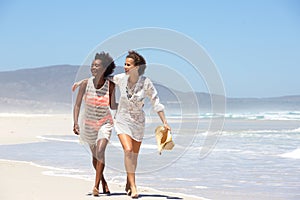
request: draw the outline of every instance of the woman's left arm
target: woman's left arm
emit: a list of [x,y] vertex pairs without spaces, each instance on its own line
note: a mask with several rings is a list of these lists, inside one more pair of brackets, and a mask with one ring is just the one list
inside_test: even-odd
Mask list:
[[152,106],[154,110],[155,111],[156,111],[165,127],[166,128],[169,130],[171,130],[170,126],[168,125],[167,120],[165,116],[164,110],[164,106],[160,103],[157,91],[154,86],[150,79],[147,78],[145,81],[145,86],[146,94],[149,98],[151,102]]
[[168,129],[169,130],[171,130],[171,128],[168,124],[165,116],[164,111],[161,111],[157,112],[160,118],[164,125],[164,127]]

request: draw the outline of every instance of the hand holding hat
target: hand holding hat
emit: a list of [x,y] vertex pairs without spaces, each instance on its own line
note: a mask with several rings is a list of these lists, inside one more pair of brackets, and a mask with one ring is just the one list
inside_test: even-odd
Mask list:
[[161,154],[162,150],[172,150],[175,145],[173,141],[172,140],[172,136],[169,129],[164,126],[158,126],[155,130],[157,143],[158,147],[159,154]]

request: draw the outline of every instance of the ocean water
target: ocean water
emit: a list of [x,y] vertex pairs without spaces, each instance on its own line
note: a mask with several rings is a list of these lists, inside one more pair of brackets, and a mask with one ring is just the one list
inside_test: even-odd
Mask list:
[[[137,173],[137,187],[150,187],[160,191],[180,193],[212,199],[273,199],[289,199],[293,200],[300,199],[300,112],[279,112],[251,113],[242,113],[226,114],[224,128],[215,145],[211,146],[211,152],[204,157],[199,154],[208,136],[207,129],[212,118],[219,117],[208,113],[183,119],[176,116],[168,117],[173,130],[173,136],[176,146],[172,151],[163,151],[161,156],[157,152],[153,128],[156,124],[152,121],[147,127],[139,158]],[[33,163],[47,168],[44,173],[48,175],[63,176],[94,180],[94,171],[91,164],[91,157],[88,147],[80,143],[77,136],[71,134],[63,136],[44,135],[41,133],[40,137],[44,142],[12,145],[0,145],[0,159],[24,161]],[[123,164],[123,152],[117,137],[114,133],[106,152],[106,163],[105,176],[108,181],[125,185],[126,177]]]

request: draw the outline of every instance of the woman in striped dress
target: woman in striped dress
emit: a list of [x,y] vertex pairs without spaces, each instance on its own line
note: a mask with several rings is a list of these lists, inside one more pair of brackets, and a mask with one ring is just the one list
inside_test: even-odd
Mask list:
[[[95,184],[93,190],[93,196],[99,196],[99,191],[100,179],[102,182],[103,193],[110,193],[106,182],[103,175],[105,164],[105,149],[110,138],[113,126],[113,121],[110,108],[115,109],[114,88],[114,83],[113,83],[106,79],[113,71],[115,67],[114,61],[113,60],[108,53],[101,52],[96,54],[95,58],[91,66],[92,77],[83,81],[80,86],[73,112],[74,124],[73,130],[75,134],[80,135],[81,140],[89,145],[92,153],[93,165],[96,171]],[[79,127],[79,116],[82,100],[84,100],[84,108],[81,121]]]

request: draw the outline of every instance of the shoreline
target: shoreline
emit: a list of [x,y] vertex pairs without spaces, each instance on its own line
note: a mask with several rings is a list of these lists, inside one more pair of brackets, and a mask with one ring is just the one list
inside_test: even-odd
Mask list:
[[[55,175],[54,171],[65,170],[60,168],[43,166],[36,164],[32,160],[20,161],[0,158],[0,164],[1,188],[0,199],[7,200],[12,200],[21,198],[50,200],[55,199],[70,199],[77,200],[95,198],[90,195],[93,185],[93,180],[89,180],[79,176]],[[0,137],[1,145],[19,145],[33,143],[44,142],[42,135],[53,135],[58,136],[73,135],[72,128],[72,116],[68,114],[40,115],[32,115],[14,114],[12,115],[0,115],[1,131]],[[204,198],[183,194],[177,194],[169,192],[159,191],[152,188],[142,187],[137,186],[141,199],[157,200],[170,198],[177,199],[183,199],[200,200]],[[131,199],[131,197],[125,195],[124,185],[108,181],[109,187],[112,194],[108,196],[100,194],[100,198],[109,200],[124,199]]]
[[[70,169],[64,169],[64,162],[69,162],[63,158],[67,155],[78,157],[80,154],[66,154],[66,152],[74,150],[73,139],[69,140],[73,143],[67,143],[71,135],[75,136],[72,131],[72,116],[68,114],[34,115],[28,115],[16,114],[7,116],[5,115],[0,115],[0,119],[1,131],[0,138],[2,149],[0,161],[1,188],[0,199],[15,199],[19,198],[32,199],[76,199],[95,198],[90,195],[93,185],[93,177],[80,175],[81,166],[72,165]],[[201,188],[202,184],[200,181],[196,188],[198,190],[183,189],[182,185],[178,184],[173,185],[172,190],[168,190],[168,182],[158,182],[159,177],[155,178],[149,183],[146,178],[143,187],[138,185],[138,189],[141,199],[157,200],[162,199],[206,199],[206,196],[212,199],[250,199],[281,199],[282,195],[279,191],[274,195],[268,191],[273,187],[269,181],[270,180],[264,181],[270,185],[265,187],[267,192],[258,190],[250,193],[241,190],[236,190],[226,187],[224,189],[218,186],[226,184],[226,182],[210,185],[208,180],[208,189]],[[245,156],[240,153],[247,152],[248,152],[249,142],[240,133],[240,129],[247,136],[255,134],[253,138],[261,138],[261,133],[267,133],[265,141],[270,141],[269,134],[276,134],[285,131],[290,135],[294,133],[299,133],[299,120],[266,120],[244,119],[225,119],[223,143],[219,143],[222,153],[229,158],[233,156]],[[132,199],[124,193],[125,178],[108,180],[109,187],[112,195],[108,196],[101,194],[100,198],[107,199]],[[227,139],[230,139],[235,134],[248,146],[239,150],[243,152],[233,151],[232,153],[223,150],[227,150]],[[53,148],[62,150],[43,158],[42,160],[50,158],[50,163],[37,162],[34,158],[48,154]],[[287,152],[294,157],[298,154],[299,150],[288,149],[285,151],[277,151],[282,154]],[[206,125],[211,119],[201,119],[201,127]],[[258,146],[259,151],[252,152],[257,156],[260,151],[266,151],[263,147]],[[45,140],[65,143],[59,144],[54,144],[44,143]],[[173,178],[181,177],[173,172],[169,172],[169,176]],[[60,165],[52,165],[51,163],[55,163],[57,158],[61,158]],[[193,123],[192,119],[183,119],[187,123]],[[181,181],[182,184],[190,183],[188,179]],[[226,177],[225,173],[221,172],[216,168],[212,168]],[[250,187],[259,188],[257,184],[253,186],[249,181]],[[225,160],[225,167],[232,164]],[[153,188],[167,188],[159,191]],[[263,170],[254,172],[260,175]],[[179,120],[176,119],[170,119],[175,123]],[[203,181],[208,177],[203,174]],[[215,155],[221,155],[217,150]],[[189,169],[190,170],[195,169],[196,165]],[[109,177],[115,177],[114,172]],[[240,167],[245,170],[243,165],[235,167]],[[50,140],[47,136],[54,137]],[[237,146],[235,148],[229,150],[237,150]],[[166,187],[160,187],[160,185],[166,185]],[[215,158],[210,157],[213,162]],[[272,161],[276,164],[276,159]],[[205,166],[201,169],[205,171]],[[52,145],[58,145],[58,148]],[[219,179],[216,176],[214,180]],[[259,165],[263,166],[264,162]],[[219,163],[220,166],[224,164]],[[268,155],[265,156],[269,159]],[[277,167],[281,170],[280,166]]]
[[[48,200],[53,199],[71,199],[76,200],[92,198],[98,198],[91,195],[91,189],[93,185],[93,181],[77,177],[71,177],[60,175],[51,175],[47,174],[47,170],[61,170],[58,168],[54,168],[38,165],[32,162],[8,160],[0,159],[0,175],[3,181],[2,181],[0,186],[2,189],[0,196],[1,199],[6,200],[11,200],[19,198],[40,199]],[[138,198],[151,200],[162,199],[178,199],[201,200],[208,200],[208,199],[185,194],[165,192],[145,187],[139,187],[139,191],[140,197]],[[109,200],[126,199],[131,199],[131,197],[127,196],[124,191],[124,187],[119,184],[108,182],[111,194],[109,195],[100,194],[100,198]],[[14,185],[20,186],[17,189]]]

